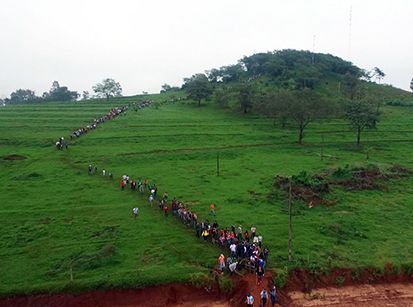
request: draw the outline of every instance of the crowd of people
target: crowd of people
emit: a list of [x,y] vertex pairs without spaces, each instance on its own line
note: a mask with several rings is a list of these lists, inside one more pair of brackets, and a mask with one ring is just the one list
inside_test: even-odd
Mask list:
[[134,103],[130,103],[129,106],[130,107],[132,107],[134,111],[137,111],[142,109],[146,107],[148,107],[152,105],[152,101],[150,100],[145,100],[143,101]]
[[55,145],[58,150],[61,150],[68,149],[68,145],[64,138],[65,137],[60,137],[58,141],[55,144]]
[[[233,275],[236,271],[244,267],[255,271],[258,286],[262,283],[269,254],[269,249],[263,246],[263,238],[261,234],[257,232],[257,228],[253,225],[247,229],[243,229],[242,225],[226,227],[220,226],[216,220],[215,204],[211,203],[209,207],[210,212],[208,217],[212,217],[214,221],[209,221],[209,219],[200,219],[196,213],[192,211],[181,201],[175,198],[170,200],[167,191],[160,196],[158,194],[158,189],[157,185],[146,178],[132,179],[129,175],[125,174],[120,177],[119,183],[120,189],[124,192],[127,188],[133,192],[137,192],[146,197],[147,195],[148,203],[152,206],[156,202],[159,210],[166,218],[170,212],[185,225],[192,228],[196,237],[217,245],[223,250],[222,254],[218,257],[217,269],[220,274],[226,271]],[[88,168],[89,175],[95,175],[98,171],[97,167],[90,164]],[[103,169],[102,176],[113,179],[113,174]],[[132,209],[135,218],[138,216],[139,208],[136,207]],[[230,255],[225,258],[224,253]]]
[[70,136],[71,139],[80,137],[81,136],[87,133],[88,131],[96,129],[98,125],[115,118],[127,111],[128,107],[129,106],[120,106],[122,107],[117,107],[112,109],[106,114],[98,119],[94,119],[93,122],[85,126],[79,128],[72,132]]
[[[129,105],[122,106],[111,109],[108,113],[101,117],[93,120],[93,122],[85,126],[79,128],[73,131],[70,135],[70,139],[78,138],[88,132],[97,128],[97,126],[107,121],[115,118],[122,114],[124,114],[131,106],[135,111],[151,106],[153,102],[149,100],[145,100],[139,102],[129,103]],[[54,144],[58,150],[68,149],[68,143],[64,139],[64,137],[60,137],[58,141]]]
[[[264,288],[260,293],[260,305],[261,307],[265,307],[270,300],[271,302],[271,306],[274,307],[277,301],[277,291],[275,286],[272,286],[268,291]],[[247,293],[245,302],[247,306],[253,306],[254,304],[254,297],[249,293]]]

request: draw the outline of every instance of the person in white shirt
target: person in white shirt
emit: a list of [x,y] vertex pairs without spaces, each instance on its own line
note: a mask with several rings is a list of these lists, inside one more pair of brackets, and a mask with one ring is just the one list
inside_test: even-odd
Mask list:
[[249,292],[246,297],[246,302],[247,306],[253,306],[254,300],[253,296],[252,296]]
[[235,258],[236,256],[236,245],[233,243],[230,245],[231,257]]

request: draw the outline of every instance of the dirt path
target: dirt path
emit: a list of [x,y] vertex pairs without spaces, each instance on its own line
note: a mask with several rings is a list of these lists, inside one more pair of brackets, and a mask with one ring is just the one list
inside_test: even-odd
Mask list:
[[360,307],[401,306],[399,307],[413,306],[413,284],[382,284],[380,285],[366,285],[348,286],[340,288],[320,288],[315,290],[310,294],[298,291],[289,292],[288,295],[292,302],[287,305],[293,307],[297,306],[308,307],[336,306],[345,307],[356,306]]
[[[217,293],[210,293],[182,284],[175,284],[151,287],[139,290],[119,290],[97,291],[75,294],[68,293],[48,295],[49,294],[0,298],[0,306],[43,306],[65,306],[73,307],[77,306],[122,307],[161,307],[165,306],[172,307],[178,306],[183,307],[228,307],[245,306],[245,296],[248,291],[254,296],[254,306],[260,306],[260,293],[263,288],[268,289],[271,285],[271,278],[267,275],[261,285],[257,285],[254,274],[250,274],[238,279],[235,292],[230,299],[221,296]],[[310,294],[299,291],[291,291],[287,293],[278,292],[278,297],[280,304],[275,306],[301,307],[376,307],[387,306],[400,307],[413,306],[413,283],[393,283],[373,285],[364,284],[355,286],[319,288],[315,290]]]

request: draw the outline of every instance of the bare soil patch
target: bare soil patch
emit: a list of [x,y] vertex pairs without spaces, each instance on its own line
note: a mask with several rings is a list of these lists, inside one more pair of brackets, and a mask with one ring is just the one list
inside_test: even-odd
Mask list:
[[20,160],[24,160],[28,158],[27,157],[21,155],[13,154],[11,155],[3,156],[3,160],[12,161]]

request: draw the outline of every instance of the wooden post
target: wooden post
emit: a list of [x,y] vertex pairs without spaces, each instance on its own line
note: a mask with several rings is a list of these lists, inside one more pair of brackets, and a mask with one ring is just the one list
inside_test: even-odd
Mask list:
[[292,212],[291,214],[292,208],[292,186],[292,182],[291,184],[292,179],[290,176],[289,181],[289,222],[289,226],[288,231],[289,235],[288,242],[288,261],[291,262],[292,258],[292,254],[291,256],[292,250],[291,252],[292,246]]
[[320,154],[321,161],[323,161],[324,151],[324,133],[321,133],[322,144],[321,145],[321,156]]
[[73,268],[73,264],[71,261],[70,266],[70,282],[73,282],[73,271],[72,266]]
[[217,152],[217,175],[218,177],[220,172],[219,157],[219,152]]

